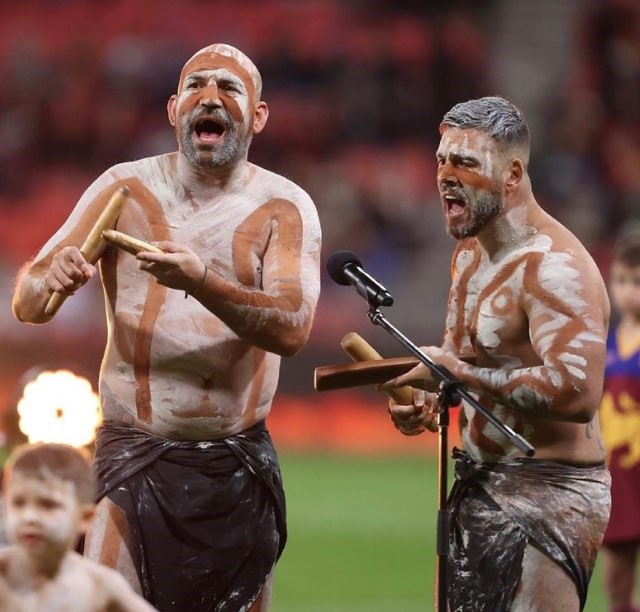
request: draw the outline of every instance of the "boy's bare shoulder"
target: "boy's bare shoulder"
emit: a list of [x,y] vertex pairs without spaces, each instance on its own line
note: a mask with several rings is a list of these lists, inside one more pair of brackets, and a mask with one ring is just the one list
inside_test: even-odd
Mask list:
[[126,612],[144,612],[156,610],[145,600],[136,594],[128,582],[120,573],[113,569],[95,562],[74,552],[73,554],[85,577],[91,581],[96,598],[105,609]]

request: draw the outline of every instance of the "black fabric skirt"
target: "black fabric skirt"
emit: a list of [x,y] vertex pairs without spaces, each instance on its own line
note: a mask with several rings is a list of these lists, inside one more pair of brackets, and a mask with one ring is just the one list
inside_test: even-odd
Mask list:
[[166,439],[126,425],[105,422],[98,431],[94,466],[98,482],[97,501],[107,495],[125,514],[134,544],[131,553],[136,564],[145,598],[161,612],[209,611],[228,612],[244,610],[256,599],[286,542],[285,500],[277,456],[271,439],[263,421],[239,434],[217,441],[181,441]]

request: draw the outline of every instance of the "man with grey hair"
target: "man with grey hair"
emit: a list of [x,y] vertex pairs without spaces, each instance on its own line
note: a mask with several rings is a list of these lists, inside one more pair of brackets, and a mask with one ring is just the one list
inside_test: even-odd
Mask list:
[[[437,180],[445,222],[450,235],[459,241],[452,260],[452,277],[443,346],[422,348],[426,354],[460,380],[495,415],[534,445],[536,456],[528,459],[480,413],[464,402],[459,416],[463,449],[454,449],[456,480],[450,498],[450,548],[448,593],[451,611],[543,610],[547,612],[583,609],[589,582],[610,510],[610,477],[604,463],[605,452],[596,415],[602,387],[610,307],[605,286],[594,261],[575,236],[543,210],[535,200],[527,170],[529,155],[529,130],[521,112],[512,103],[496,96],[457,104],[444,117],[440,127],[441,140],[437,152]],[[391,416],[397,428],[407,436],[423,433],[437,411],[437,386],[427,366],[421,365],[382,386],[387,389],[408,384],[415,387],[413,406],[390,404]]]
[[[178,142],[178,151],[114,166],[97,179],[82,196],[69,218],[19,275],[12,307],[18,320],[45,324],[53,315],[44,308],[53,292],[69,297],[94,276],[98,259],[106,303],[108,337],[100,375],[100,396],[104,421],[97,434],[95,465],[99,484],[96,516],[85,543],[85,555],[120,571],[140,593],[161,611],[259,612],[269,607],[273,568],[286,543],[284,495],[276,453],[265,424],[277,386],[281,356],[291,356],[306,343],[319,293],[320,226],[314,202],[298,185],[247,161],[251,138],[265,127],[269,109],[261,97],[262,82],[258,70],[248,56],[226,44],[214,44],[199,50],[185,65],[166,109]],[[89,261],[79,248],[114,193],[125,185],[130,195],[117,221],[117,230],[148,242],[136,255],[103,244]]]

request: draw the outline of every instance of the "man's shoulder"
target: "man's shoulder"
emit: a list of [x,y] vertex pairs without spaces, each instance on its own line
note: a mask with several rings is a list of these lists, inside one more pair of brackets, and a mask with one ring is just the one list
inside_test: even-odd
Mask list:
[[121,178],[132,176],[139,178],[144,178],[149,174],[162,172],[168,167],[175,163],[175,153],[165,153],[160,155],[145,157],[134,160],[117,163],[109,168],[105,174],[110,174],[116,177]]
[[532,240],[528,248],[530,252],[540,253],[540,262],[547,266],[568,266],[579,269],[584,273],[600,275],[598,268],[587,248],[570,230],[558,222],[557,222],[538,233]]
[[530,278],[537,278],[540,287],[551,293],[557,293],[590,296],[583,298],[593,306],[601,306],[607,319],[609,310],[606,287],[599,268],[588,250],[574,234],[558,222],[539,231],[523,250],[522,259],[526,260]]
[[568,253],[580,257],[588,254],[588,251],[579,238],[566,226],[557,219],[544,211],[543,212],[538,222],[535,226],[536,231],[532,238],[532,246],[539,248],[549,253]]
[[550,232],[544,231],[537,232],[524,242],[513,249],[510,255],[505,259],[505,263],[517,263],[526,265],[529,270],[535,271],[547,280],[554,278],[559,274],[567,282],[571,279],[582,277],[583,279],[592,278],[596,280],[600,279],[600,274],[595,263],[587,250],[577,238],[563,226],[559,225],[558,229]]
[[260,185],[261,190],[270,198],[277,199],[284,199],[292,202],[300,206],[314,205],[311,197],[303,188],[292,180],[284,176],[256,165],[252,165],[255,169],[255,179]]
[[151,157],[141,158],[136,160],[118,163],[110,167],[97,177],[87,189],[84,196],[90,201],[105,189],[118,184],[126,184],[131,188],[137,183],[144,185],[158,184],[160,182],[165,181],[170,174],[169,169],[174,162],[175,154],[168,153]]

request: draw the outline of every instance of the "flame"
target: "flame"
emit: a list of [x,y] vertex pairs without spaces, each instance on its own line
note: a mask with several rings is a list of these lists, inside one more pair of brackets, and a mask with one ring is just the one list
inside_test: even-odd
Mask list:
[[88,380],[68,370],[43,371],[24,387],[23,395],[18,403],[17,410],[20,418],[19,426],[30,442],[47,442],[64,443],[79,447],[89,444],[95,439],[95,432],[101,421],[99,399]]

